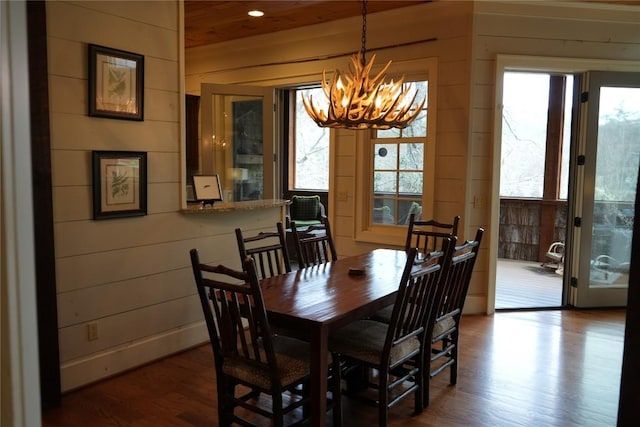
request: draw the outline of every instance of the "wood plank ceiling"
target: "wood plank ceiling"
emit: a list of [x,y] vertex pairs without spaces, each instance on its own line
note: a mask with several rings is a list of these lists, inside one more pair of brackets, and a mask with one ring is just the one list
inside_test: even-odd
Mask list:
[[[245,1],[185,0],[185,47],[189,48],[289,29],[361,15],[363,3],[359,0],[309,0],[287,1],[261,0]],[[368,0],[366,12],[371,13],[410,6],[431,1],[427,0],[406,1],[402,0]],[[640,5],[640,0],[577,0],[594,3]],[[247,12],[254,9],[265,11],[265,16],[260,18],[248,17]]]
[[[362,13],[362,2],[358,0],[339,1],[335,0],[326,0],[274,1],[268,0],[246,1],[229,1],[185,0],[185,47],[189,48],[289,29],[326,22],[359,15]],[[424,3],[430,0],[398,1],[375,1],[367,1],[367,14]],[[266,14],[260,18],[252,18],[246,14],[253,9],[262,10]]]

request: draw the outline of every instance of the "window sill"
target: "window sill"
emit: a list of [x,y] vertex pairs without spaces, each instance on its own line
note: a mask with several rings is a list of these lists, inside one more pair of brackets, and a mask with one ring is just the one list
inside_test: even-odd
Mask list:
[[380,226],[376,227],[374,226],[369,229],[360,231],[356,236],[355,241],[365,243],[373,243],[387,246],[404,247],[406,240],[407,227],[395,226]]

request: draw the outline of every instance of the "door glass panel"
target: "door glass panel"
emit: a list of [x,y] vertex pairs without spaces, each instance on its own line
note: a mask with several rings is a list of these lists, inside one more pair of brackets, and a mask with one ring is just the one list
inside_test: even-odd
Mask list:
[[601,87],[598,120],[597,156],[596,160],[593,211],[593,233],[591,249],[591,267],[589,277],[589,286],[593,288],[604,287],[627,287],[633,230],[635,194],[640,156],[640,94],[640,88]]
[[192,181],[192,175],[219,175],[224,201],[228,202],[264,199],[270,199],[274,197],[276,183],[274,173],[276,162],[276,154],[273,147],[273,88],[227,85],[203,84],[201,88],[200,117],[201,130],[197,153],[197,170],[187,170],[187,185]]

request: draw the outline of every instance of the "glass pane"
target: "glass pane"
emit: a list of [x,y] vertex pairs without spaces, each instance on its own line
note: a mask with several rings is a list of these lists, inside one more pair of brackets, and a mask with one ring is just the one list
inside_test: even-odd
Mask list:
[[401,129],[395,128],[390,128],[392,129],[382,130],[377,130],[376,133],[376,137],[379,138],[399,138],[401,135]]
[[504,90],[502,126],[502,149],[500,187],[500,197],[520,197],[541,198],[543,193],[546,140],[549,84],[549,76],[545,74],[506,72],[504,78]]
[[402,130],[402,137],[426,137],[426,113],[428,100],[427,96],[427,92],[428,82],[415,82],[415,87],[417,91],[417,95],[416,100],[426,99],[421,112],[411,124],[411,125],[406,128]]
[[425,137],[427,133],[426,123],[428,98],[428,81],[419,81],[417,82],[405,83],[405,88],[410,84],[412,87],[411,95],[415,91],[417,94],[415,100],[418,102],[423,99],[425,100],[422,110],[414,120],[411,125],[403,129],[394,128],[386,130],[376,130],[376,138],[388,138],[411,137]]
[[573,84],[574,80],[572,75],[566,75],[565,107],[564,118],[563,140],[561,160],[559,199],[567,200],[568,190],[569,162],[571,140],[570,142],[571,134],[572,108],[573,106]]
[[627,287],[630,261],[634,216],[634,204],[640,156],[640,88],[625,88],[601,87],[600,98],[594,202],[592,252],[589,287]]
[[234,162],[232,173],[234,188],[234,201],[262,199],[263,189],[262,107],[262,99],[238,100],[245,97],[235,97],[232,103],[233,139],[234,143]]
[[374,170],[396,170],[397,166],[397,144],[374,144]]
[[412,194],[422,194],[422,180],[423,176],[422,172],[399,172],[399,193],[403,195]]
[[302,97],[310,94],[315,99],[324,97],[321,87],[296,91],[295,139],[295,172],[293,189],[320,190],[328,191],[329,175],[329,129],[319,127],[309,116],[304,108]]
[[395,195],[397,185],[396,180],[397,172],[374,172],[374,193],[377,195],[387,194],[391,193],[391,194]]
[[253,96],[229,95],[214,94],[211,99],[212,111],[212,149],[215,154],[211,173],[217,173],[220,177],[223,190],[223,200],[228,201],[254,200],[263,198],[264,191],[263,184],[263,121],[262,98]]
[[400,146],[400,170],[423,170],[424,152],[424,143],[401,143]]
[[394,200],[382,199],[375,199],[374,202],[374,206],[372,212],[372,219],[374,224],[395,224],[395,204]]

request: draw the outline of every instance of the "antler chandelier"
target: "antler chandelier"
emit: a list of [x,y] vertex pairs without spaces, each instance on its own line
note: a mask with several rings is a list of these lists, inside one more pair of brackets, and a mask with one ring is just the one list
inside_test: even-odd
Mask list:
[[363,0],[362,15],[363,20],[362,31],[362,47],[358,54],[351,57],[351,65],[348,72],[342,73],[336,69],[330,82],[326,77],[326,71],[322,72],[322,87],[326,100],[320,105],[316,104],[311,96],[303,98],[304,107],[311,118],[321,127],[353,129],[378,129],[405,128],[418,116],[426,99],[416,103],[418,92],[413,85],[404,83],[404,75],[397,82],[392,79],[387,84],[385,73],[391,64],[391,60],[375,77],[369,77],[375,58],[374,54],[367,64],[366,59],[366,0]]

